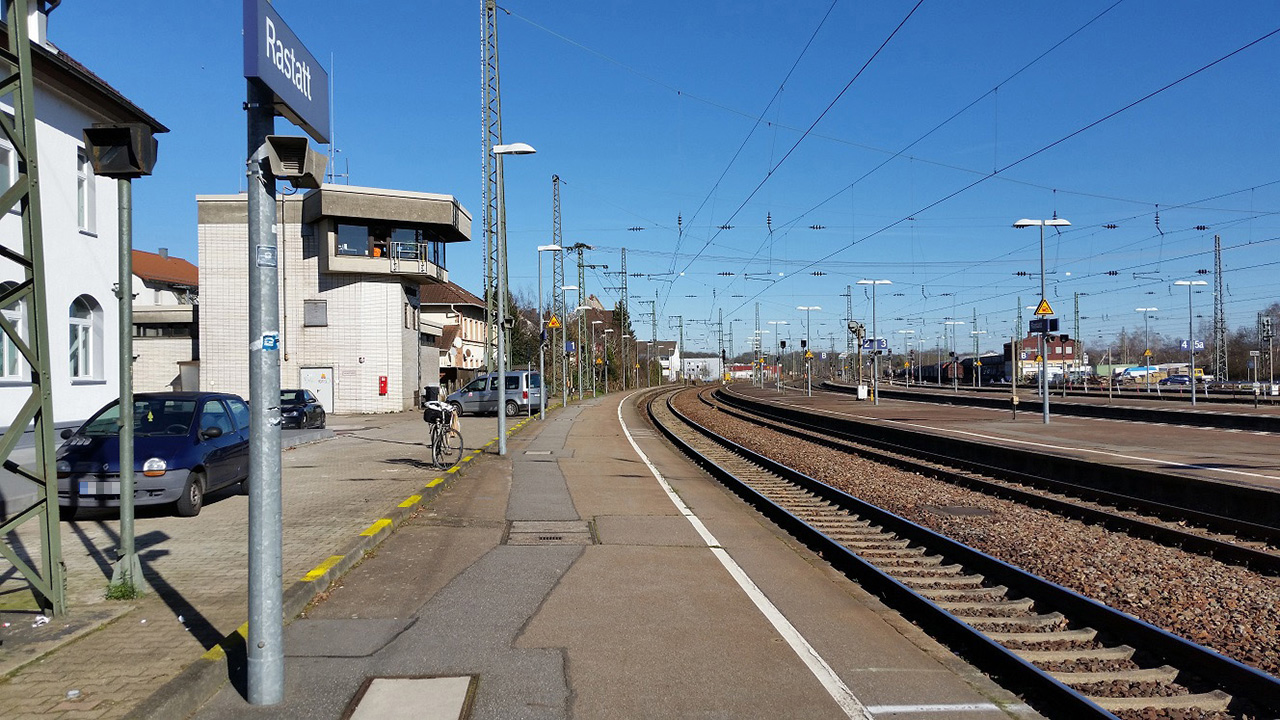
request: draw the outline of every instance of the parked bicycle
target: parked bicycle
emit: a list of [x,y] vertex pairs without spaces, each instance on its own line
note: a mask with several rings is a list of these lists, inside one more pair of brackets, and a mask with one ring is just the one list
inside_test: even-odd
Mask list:
[[430,432],[428,447],[430,451],[432,464],[439,469],[450,469],[459,462],[463,453],[463,437],[455,426],[456,416],[454,408],[450,404],[439,401],[429,401],[424,404],[423,420],[429,424]]

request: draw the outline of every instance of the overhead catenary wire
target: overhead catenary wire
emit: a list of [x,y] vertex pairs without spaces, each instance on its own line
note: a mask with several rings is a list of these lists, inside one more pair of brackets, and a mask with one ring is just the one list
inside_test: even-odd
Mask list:
[[[806,266],[802,270],[827,260],[859,244],[960,195],[1005,171],[1017,166],[1054,148],[1073,138],[1206,71],[1258,44],[1280,33],[1280,28],[1276,28],[1236,49],[1093,121],[1051,142],[988,174],[983,176],[903,217],[839,248]],[[734,310],[738,310],[763,292],[761,291]]]

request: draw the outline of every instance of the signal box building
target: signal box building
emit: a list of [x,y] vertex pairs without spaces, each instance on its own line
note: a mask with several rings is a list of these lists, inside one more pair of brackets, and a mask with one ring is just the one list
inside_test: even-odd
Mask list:
[[[421,319],[419,286],[448,283],[447,250],[451,244],[470,240],[471,216],[451,195],[327,184],[318,189],[277,199],[282,228],[278,234],[281,388],[299,387],[312,390],[331,414],[396,412],[416,407],[423,387],[439,382],[441,325]],[[233,392],[249,397],[248,275],[249,259],[246,194],[197,196],[199,250],[202,281],[200,323],[200,388],[206,390]]]

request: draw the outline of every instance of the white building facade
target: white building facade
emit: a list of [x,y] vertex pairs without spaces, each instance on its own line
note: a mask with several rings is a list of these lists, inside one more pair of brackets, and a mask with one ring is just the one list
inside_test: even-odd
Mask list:
[[[82,139],[83,129],[97,123],[141,122],[159,134],[168,130],[96,76],[45,41],[41,34],[33,33],[34,97],[43,235],[47,330],[49,345],[54,421],[59,425],[76,424],[118,396],[118,301],[114,291],[118,278],[118,225],[117,180],[95,177]],[[0,333],[0,426],[5,425],[30,394],[31,370],[10,341]],[[23,244],[21,217],[16,210],[0,214],[0,245],[21,253]],[[12,145],[0,134],[0,190],[7,189],[17,179],[19,159]],[[0,311],[28,340],[27,311],[20,300],[0,307]],[[0,293],[23,282],[23,271],[14,263],[0,260]],[[13,106],[0,103],[0,109],[12,122]]]
[[[312,389],[329,413],[350,414],[394,412],[416,407],[421,389],[439,375],[438,327],[419,320],[419,284],[447,282],[445,246],[470,239],[470,216],[452,196],[326,184],[303,195],[284,196],[278,204],[284,225],[278,233],[281,387]],[[200,287],[200,388],[206,390],[249,394],[248,280],[249,257],[246,195],[197,196]]]

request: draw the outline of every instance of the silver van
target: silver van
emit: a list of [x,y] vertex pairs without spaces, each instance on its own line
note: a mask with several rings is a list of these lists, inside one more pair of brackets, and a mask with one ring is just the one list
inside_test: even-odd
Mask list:
[[[497,373],[490,373],[479,376],[459,390],[447,396],[446,401],[451,404],[460,415],[468,413],[496,413],[498,409],[498,396]],[[506,403],[505,410],[508,417],[530,412],[539,405],[542,389],[540,373],[528,371],[509,371],[505,376]]]

